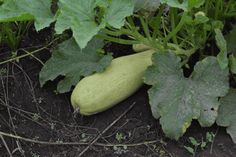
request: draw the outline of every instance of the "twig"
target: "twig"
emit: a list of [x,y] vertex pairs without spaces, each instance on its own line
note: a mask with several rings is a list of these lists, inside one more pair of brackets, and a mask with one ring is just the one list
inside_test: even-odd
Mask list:
[[[89,145],[92,143],[76,142],[61,142],[63,141],[53,142],[43,141],[35,140],[28,138],[23,137],[16,135],[11,134],[0,131],[0,136],[4,136],[20,140],[27,142],[38,144],[47,145]],[[107,147],[112,147],[117,146],[117,147],[121,146],[134,147],[144,145],[151,144],[159,142],[163,143],[162,142],[164,141],[158,140],[149,140],[151,141],[146,141],[138,143],[121,144],[113,144],[97,143],[92,144],[96,146]]]
[[[49,43],[47,45],[33,51],[20,56],[19,56],[12,58],[9,59],[4,61],[0,62],[0,65],[2,65],[10,62],[24,58],[28,56],[31,56],[35,53],[41,52],[42,50],[46,49],[50,46],[56,41],[60,38],[57,38],[55,39]],[[26,51],[25,49],[20,49],[17,51],[21,50]]]
[[126,146],[129,147],[135,147],[145,145],[151,144],[159,142],[160,143],[164,142],[160,140],[149,140],[151,141],[147,141],[136,143],[121,144],[109,144],[97,143],[93,144],[97,146],[110,147],[115,147],[113,146],[120,147]]
[[3,136],[1,134],[0,137],[8,153],[10,157],[13,157],[8,146],[7,145],[7,144]]
[[[37,105],[36,108],[37,106],[37,110],[39,113],[38,105],[34,89],[32,81],[28,75],[23,69],[22,67],[17,64],[13,63],[13,65],[14,65],[21,71],[22,71],[23,74],[25,78],[25,80],[27,83],[31,92],[30,92],[32,96],[33,100]],[[14,74],[14,70],[12,73]]]
[[47,47],[44,47],[40,48],[36,50],[31,52],[32,53],[27,53],[23,55],[17,57],[11,58],[7,60],[0,62],[0,65],[2,65],[16,60],[21,59],[34,54],[35,53],[40,52],[46,48]]
[[20,136],[7,133],[0,131],[0,135],[6,136],[12,138],[28,142],[37,144],[52,145],[87,145],[87,143],[73,142],[64,142],[64,143],[59,141],[57,142],[40,141],[31,139],[29,138],[22,137]]
[[[1,79],[2,84],[3,88],[3,93],[6,105],[8,105],[9,107],[8,95],[9,91],[8,93],[8,83],[9,85],[8,80],[7,78],[6,83],[6,87],[4,84],[3,79]],[[9,120],[13,131],[16,135],[15,127],[12,117],[11,112],[9,108],[7,108],[8,113],[9,117]],[[17,140],[15,141],[17,146],[22,154],[23,155],[24,155],[24,151],[23,153],[22,148],[20,142]],[[8,69],[7,72],[7,77],[9,72],[9,71]],[[7,66],[8,68],[9,69],[9,65]]]
[[79,157],[80,157],[95,143],[96,143],[99,138],[106,132],[116,123],[125,115],[132,109],[136,102],[135,102],[124,112],[116,119],[108,126],[91,142],[79,155]]
[[36,60],[42,65],[44,65],[44,63],[38,58],[30,52],[24,49],[21,49],[27,54],[28,54]]

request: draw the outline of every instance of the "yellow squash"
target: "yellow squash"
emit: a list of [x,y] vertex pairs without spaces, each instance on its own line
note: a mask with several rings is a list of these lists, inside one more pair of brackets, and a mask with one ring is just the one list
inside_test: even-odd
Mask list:
[[152,64],[151,57],[155,50],[148,50],[143,52],[142,52],[131,55],[119,57],[112,60],[111,64],[107,67],[105,71],[101,73],[96,73],[92,75],[86,77],[81,80],[76,86],[72,93],[71,98],[71,102],[75,110],[79,109],[80,114],[85,115],[91,115],[105,110],[115,105],[128,97],[138,90],[143,83],[143,76],[145,71],[148,66]]

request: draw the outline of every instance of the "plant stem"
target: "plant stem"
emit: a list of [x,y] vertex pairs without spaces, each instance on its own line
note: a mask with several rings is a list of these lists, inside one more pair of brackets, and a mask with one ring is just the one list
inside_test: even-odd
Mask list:
[[234,13],[227,13],[226,12],[225,17],[235,17],[236,16],[236,12],[232,12]]
[[134,40],[130,40],[118,38],[106,35],[102,35],[100,34],[96,36],[98,37],[108,41],[114,42],[120,44],[129,45],[138,44],[139,42]]
[[[174,8],[170,10],[171,22],[171,26],[172,30],[174,30],[176,26],[175,21],[176,10],[175,12],[176,9]],[[174,43],[178,45],[178,42],[176,36],[173,36],[172,38]]]
[[216,9],[215,12],[215,19],[218,19],[219,17],[220,9],[222,2],[222,0],[217,0],[215,8]]
[[113,30],[105,29],[102,31],[106,34],[113,36],[119,36],[123,35],[122,31],[118,30]]
[[156,28],[152,28],[154,29],[152,37],[154,38],[152,39],[156,39],[159,32],[159,27],[160,29],[162,15],[164,10],[164,6],[162,5],[161,5],[158,13],[156,17],[158,18],[156,19],[155,20],[156,24],[154,25],[158,27]]
[[145,34],[148,39],[151,40],[151,37],[150,32],[148,26],[147,21],[146,21],[141,17],[143,16],[139,16],[140,18],[141,24],[143,28]]
[[208,14],[209,8],[210,0],[207,0],[205,3],[205,12],[207,16]]
[[185,19],[187,16],[187,12],[184,12],[180,21],[177,26],[176,26],[174,30],[172,30],[164,40],[164,44],[166,45],[169,40],[178,33],[185,23]]

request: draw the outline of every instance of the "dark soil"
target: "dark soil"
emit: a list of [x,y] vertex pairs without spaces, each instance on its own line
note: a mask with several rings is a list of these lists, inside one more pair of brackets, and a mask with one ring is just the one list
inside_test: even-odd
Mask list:
[[[208,144],[204,149],[196,149],[196,157],[236,157],[236,145],[233,144],[228,134],[226,133],[225,128],[219,128],[215,125],[210,128],[201,128],[198,123],[194,121],[184,136],[177,142],[169,139],[165,137],[161,129],[159,122],[152,117],[150,108],[148,103],[147,90],[149,87],[145,86],[129,98],[116,106],[106,111],[96,115],[88,117],[73,114],[73,110],[70,103],[70,93],[61,95],[54,93],[56,81],[48,83],[45,87],[40,88],[38,78],[38,74],[42,66],[32,58],[23,59],[18,63],[10,63],[0,67],[0,69],[6,69],[6,73],[0,74],[0,131],[8,134],[15,135],[17,138],[12,138],[5,136],[0,137],[0,157],[9,157],[8,148],[14,157],[22,156],[29,157],[77,157],[88,145],[92,141],[98,136],[100,136],[96,143],[90,145],[88,150],[84,153],[83,157],[181,157],[188,157],[193,156],[183,147],[191,145],[188,137],[193,137],[199,141],[206,141],[206,133],[217,133],[213,142]],[[39,34],[28,35],[22,45],[22,47],[42,45],[47,42],[48,34],[52,33],[48,30]],[[124,47],[117,45],[112,45],[106,48],[117,56],[126,54],[131,51],[130,48]],[[45,61],[48,57],[50,52],[46,50],[39,53],[38,57]],[[125,111],[129,111],[114,124],[112,125]],[[6,55],[7,49],[0,52],[0,56]],[[34,141],[43,141],[48,143],[39,144]],[[109,125],[110,129],[104,132]],[[18,139],[20,136],[27,139]]]

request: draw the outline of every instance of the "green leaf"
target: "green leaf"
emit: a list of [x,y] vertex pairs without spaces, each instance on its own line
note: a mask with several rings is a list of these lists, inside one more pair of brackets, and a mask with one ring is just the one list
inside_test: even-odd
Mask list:
[[234,55],[230,55],[229,58],[229,65],[230,71],[234,74],[236,74],[236,57],[235,59]]
[[105,15],[104,21],[102,22],[105,22],[111,26],[115,28],[120,28],[124,25],[125,19],[126,16],[132,15],[134,8],[134,2],[131,0],[112,0],[112,1],[109,7],[108,8],[107,13]]
[[215,29],[215,33],[216,33],[215,37],[217,45],[220,50],[220,53],[217,55],[217,59],[221,68],[223,69],[227,68],[228,64],[227,51],[227,44],[225,39],[220,29]]
[[193,146],[197,146],[201,144],[199,143],[198,143],[196,139],[193,137],[189,137],[189,139],[191,143]]
[[212,133],[208,132],[206,134],[206,138],[207,142],[208,142],[212,143],[214,139],[215,135],[215,134],[211,132]]
[[35,24],[36,30],[40,30],[44,28],[49,26],[54,20],[54,17],[52,13],[50,8],[51,4],[51,0],[6,0],[0,7],[0,22],[5,22],[24,21],[35,20]]
[[201,147],[202,149],[206,148],[207,144],[207,142],[203,141],[201,143]]
[[95,9],[96,5],[95,0],[85,0],[87,1],[81,0],[59,0],[59,9],[60,7],[59,15],[56,22],[55,29],[58,34],[61,34],[64,30],[72,28],[74,38],[81,48],[84,48],[87,44],[92,38],[92,37],[98,33],[100,29],[104,27],[104,24],[97,24],[95,20]]
[[181,3],[177,0],[161,0],[159,1],[163,4],[166,4],[170,6],[171,7],[179,8],[185,10],[186,11],[188,7],[188,5],[187,0],[185,0]]
[[194,154],[195,154],[195,152],[193,148],[188,146],[184,146],[184,147],[189,153]]
[[202,6],[205,2],[205,0],[188,0],[188,6],[190,9],[193,8],[198,8]]
[[[82,50],[87,44],[101,29],[105,28],[105,26],[109,25],[115,28],[119,28],[124,25],[124,19],[133,13],[134,4],[132,0],[112,0],[107,6],[103,4],[105,0],[67,0],[59,0],[59,9],[60,7],[59,14],[55,27],[57,34],[63,33],[62,32],[67,29],[72,29],[74,38]],[[101,21],[96,21],[97,15],[95,10],[98,6],[105,8],[104,15],[99,14]]]
[[172,53],[157,53],[153,55],[153,65],[146,70],[144,81],[147,84],[152,85],[152,87],[148,92],[152,113],[155,118],[159,118],[164,132],[167,136],[176,140],[185,133],[187,128],[190,126],[192,119],[197,119],[202,126],[211,126],[215,121],[219,104],[218,97],[221,97],[227,94],[229,88],[228,79],[228,69],[221,69],[215,57],[208,57],[196,64],[193,72],[190,78],[184,78],[181,66],[180,58]]
[[224,26],[224,25],[223,21],[217,20],[213,20],[212,19],[211,24],[212,29],[218,29],[223,30]]
[[103,8],[107,8],[110,4],[111,0],[96,0],[96,5]]
[[227,42],[227,47],[228,53],[232,53],[236,55],[236,25],[234,25],[233,28],[229,33],[229,34],[226,35],[225,38]]
[[99,72],[103,71],[105,67],[109,65],[112,58],[110,55],[104,56],[99,55],[96,51],[97,49],[102,47],[104,43],[99,40],[92,40],[85,49],[81,50],[78,46],[74,39],[73,38],[67,41],[66,41],[59,45],[58,49],[56,49],[53,53],[52,57],[46,62],[40,73],[40,83],[42,87],[48,80],[53,80],[59,76],[59,75],[64,76],[66,77],[60,81],[58,85],[57,90],[61,93],[68,92],[71,88],[71,86],[76,85],[83,76],[87,76],[93,73],[94,72]]
[[166,4],[172,7],[181,9],[185,11],[191,10],[193,8],[198,8],[205,3],[205,0],[183,0],[182,3],[178,0],[161,0],[159,1],[163,4]]
[[159,8],[160,4],[160,0],[135,0],[135,11],[145,10],[146,11],[151,12],[155,11]]
[[236,89],[231,89],[227,96],[224,97],[220,99],[221,104],[219,110],[219,114],[216,121],[219,126],[227,127],[227,133],[230,134],[231,137],[234,143],[236,143],[236,98]]
[[209,21],[209,18],[204,14],[206,13],[199,11],[201,12],[197,12],[195,15],[194,23],[196,24],[200,24],[205,23]]

